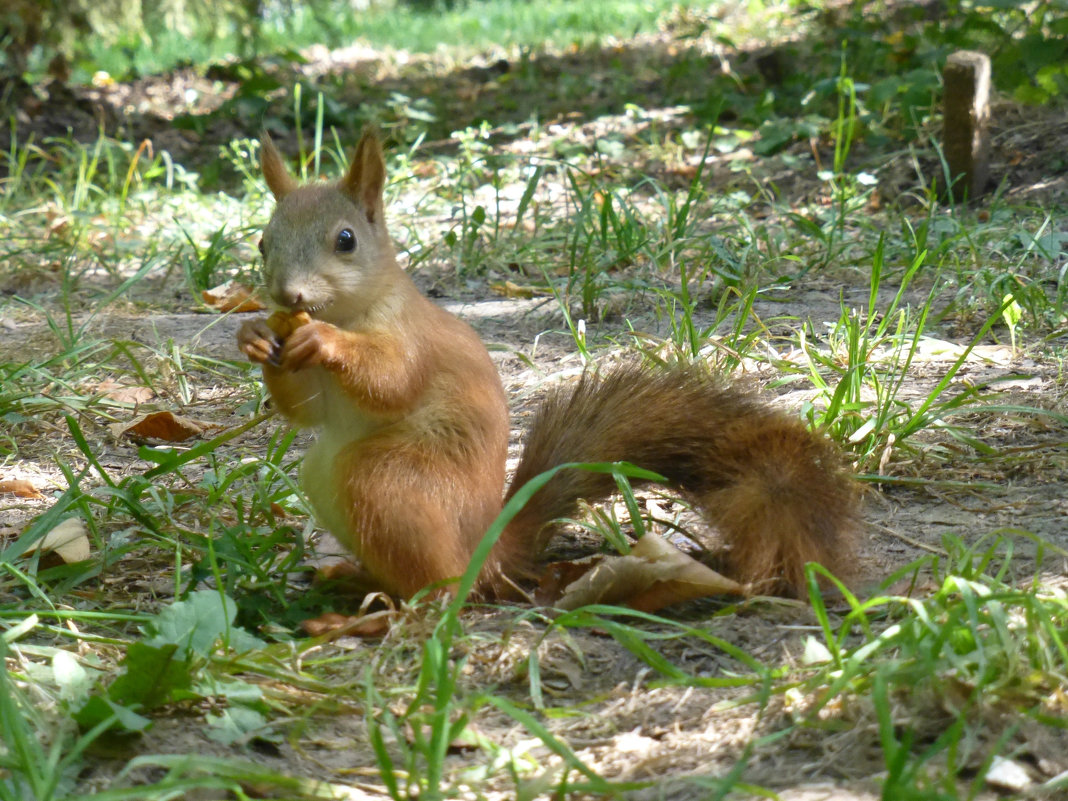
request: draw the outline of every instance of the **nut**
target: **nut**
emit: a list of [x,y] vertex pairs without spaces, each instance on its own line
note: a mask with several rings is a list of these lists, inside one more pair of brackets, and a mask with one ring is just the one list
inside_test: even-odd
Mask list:
[[273,332],[282,339],[288,338],[295,330],[311,321],[310,315],[305,311],[292,312],[281,310],[275,312],[267,318],[266,322]]

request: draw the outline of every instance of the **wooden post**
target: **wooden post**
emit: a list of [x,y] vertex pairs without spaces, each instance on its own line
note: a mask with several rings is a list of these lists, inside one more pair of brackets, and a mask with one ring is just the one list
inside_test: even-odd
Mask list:
[[952,195],[958,201],[976,197],[984,192],[989,176],[989,139],[988,132],[989,110],[989,94],[991,70],[989,57],[983,53],[971,51],[959,51],[949,56],[943,73],[944,83],[943,111],[944,115],[943,150],[949,171]]

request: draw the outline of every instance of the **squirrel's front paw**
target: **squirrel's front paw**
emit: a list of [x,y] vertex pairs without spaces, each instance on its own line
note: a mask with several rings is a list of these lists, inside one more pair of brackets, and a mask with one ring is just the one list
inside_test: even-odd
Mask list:
[[281,348],[281,341],[264,318],[243,322],[237,333],[237,341],[239,349],[254,363],[277,362],[277,358]]
[[283,370],[295,371],[330,362],[333,355],[336,351],[339,332],[337,328],[331,324],[314,320],[297,328],[285,341],[279,357],[279,365]]

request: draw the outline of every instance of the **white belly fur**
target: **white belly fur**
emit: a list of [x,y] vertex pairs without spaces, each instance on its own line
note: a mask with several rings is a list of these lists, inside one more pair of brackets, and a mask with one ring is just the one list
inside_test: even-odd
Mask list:
[[302,470],[302,485],[320,524],[331,532],[342,543],[352,548],[346,507],[347,502],[342,493],[342,488],[335,465],[336,458],[344,448],[380,430],[387,423],[381,419],[362,415],[341,390],[330,382],[324,386],[325,401],[331,407],[324,419],[334,422],[320,428],[317,439],[305,454]]

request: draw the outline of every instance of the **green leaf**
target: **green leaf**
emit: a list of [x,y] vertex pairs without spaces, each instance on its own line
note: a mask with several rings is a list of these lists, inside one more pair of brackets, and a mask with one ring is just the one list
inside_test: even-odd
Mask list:
[[1023,317],[1023,310],[1012,293],[1007,293],[1002,300],[1003,307],[1002,316],[1006,326],[1013,330],[1018,326]]
[[263,693],[260,687],[241,680],[225,679],[216,679],[208,675],[204,681],[197,683],[193,689],[199,696],[215,696],[225,698],[230,705],[242,705],[248,707],[261,707],[266,708],[263,704]]
[[172,644],[157,647],[134,641],[129,647],[126,656],[122,663],[126,670],[108,687],[108,697],[115,702],[129,706],[138,706],[144,710],[149,710],[173,700],[176,692],[189,689],[192,682],[191,666],[187,660],[175,658],[179,646]]
[[251,737],[260,735],[267,724],[266,718],[260,712],[245,706],[234,706],[223,710],[221,714],[207,714],[205,719],[209,726],[206,733],[209,739],[225,745],[231,745],[247,742]]
[[92,681],[88,672],[70,652],[59,649],[54,655],[52,661],[52,667],[53,677],[59,689],[61,699],[68,702],[82,701],[87,697]]
[[209,655],[219,640],[235,651],[241,652],[263,647],[264,642],[233,624],[237,611],[237,605],[232,599],[212,590],[202,590],[190,594],[187,600],[177,602],[162,610],[144,629],[148,637],[145,642],[150,645],[173,644],[203,656]]
[[120,727],[131,732],[143,731],[152,722],[135,711],[148,711],[170,702],[191,696],[192,667],[188,660],[175,657],[179,649],[177,644],[165,644],[157,647],[139,641],[130,644],[121,666],[125,669],[107,688],[105,693],[92,696],[74,714],[74,719],[85,730],[101,724],[114,715]]
[[101,696],[97,695],[90,698],[82,707],[73,714],[74,721],[85,731],[93,728],[113,717],[116,719],[118,728],[133,733],[144,731],[151,724],[151,720],[124,706]]

